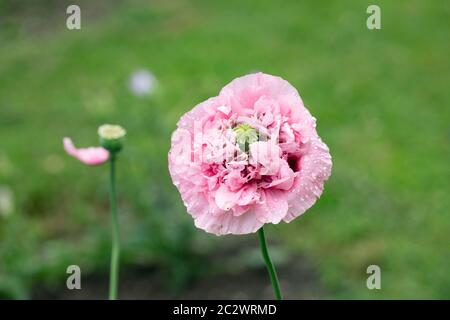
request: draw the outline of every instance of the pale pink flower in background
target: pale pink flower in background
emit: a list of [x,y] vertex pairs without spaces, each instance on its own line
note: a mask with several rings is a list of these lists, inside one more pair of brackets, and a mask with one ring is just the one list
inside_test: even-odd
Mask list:
[[134,72],[131,76],[129,80],[129,88],[135,95],[140,96],[144,96],[149,95],[153,93],[156,87],[157,83],[156,77],[149,71],[144,69],[141,69]]
[[322,192],[324,183],[331,174],[332,161],[328,148],[316,133],[316,122],[304,105],[296,89],[282,78],[261,73],[254,73],[234,80],[220,91],[219,95],[202,102],[189,112],[182,116],[172,137],[172,145],[168,158],[171,177],[197,227],[218,235],[231,234],[243,234],[255,232],[266,223],[290,222],[313,205]]
[[91,166],[95,165],[99,165],[108,161],[109,157],[109,152],[102,147],[76,148],[73,143],[71,139],[67,137],[63,139],[63,143],[65,151],[70,155],[76,158],[85,164]]

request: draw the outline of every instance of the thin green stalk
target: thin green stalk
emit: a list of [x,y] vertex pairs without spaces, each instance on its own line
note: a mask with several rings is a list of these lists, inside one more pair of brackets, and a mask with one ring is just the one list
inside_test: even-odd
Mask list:
[[117,210],[117,203],[115,185],[115,154],[111,152],[110,159],[110,201],[112,222],[112,245],[111,258],[110,275],[109,298],[111,300],[117,300],[118,282],[119,265],[120,247],[120,243],[119,226]]
[[276,271],[272,262],[269,255],[263,227],[261,227],[258,231],[258,235],[261,251],[266,265],[268,270],[275,296],[277,300],[281,300],[282,296],[279,283],[277,276]]

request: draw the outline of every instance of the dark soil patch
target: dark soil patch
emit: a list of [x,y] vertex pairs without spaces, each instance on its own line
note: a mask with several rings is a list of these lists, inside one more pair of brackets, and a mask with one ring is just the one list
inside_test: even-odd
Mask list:
[[[163,283],[164,273],[161,268],[149,267],[129,268],[121,271],[120,278],[119,299],[273,299],[273,293],[265,266],[260,263],[260,256],[253,260],[251,256],[258,255],[259,251],[240,250],[248,253],[236,254],[231,259],[227,250],[226,254],[219,252],[210,258],[221,262],[221,267],[215,267],[213,271],[204,274],[181,290],[177,292],[168,288],[167,284]],[[278,259],[277,268],[281,286],[285,299],[314,299],[323,298],[326,293],[324,289],[319,283],[317,275],[311,263],[304,256],[297,256],[286,259]],[[108,290],[108,278],[104,275],[91,274],[82,277],[82,290],[77,290],[41,288],[36,288],[33,298],[38,299],[106,299]],[[257,263],[242,262],[242,256],[249,261],[257,261]],[[227,267],[226,263],[227,259],[231,261]]]

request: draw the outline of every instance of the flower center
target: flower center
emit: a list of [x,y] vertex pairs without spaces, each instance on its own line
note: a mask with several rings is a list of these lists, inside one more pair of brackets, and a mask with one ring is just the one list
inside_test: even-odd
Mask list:
[[240,149],[245,152],[248,152],[249,148],[249,145],[254,142],[258,141],[259,135],[256,129],[255,129],[249,125],[244,123],[243,123],[234,127],[233,129],[236,134],[236,141]]

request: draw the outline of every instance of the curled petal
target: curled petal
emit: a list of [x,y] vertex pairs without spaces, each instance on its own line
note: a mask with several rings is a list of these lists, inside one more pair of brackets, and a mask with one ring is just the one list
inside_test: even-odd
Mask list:
[[90,166],[99,165],[107,161],[109,157],[109,152],[105,149],[101,147],[76,148],[73,143],[71,139],[67,137],[63,139],[63,143],[65,151],[70,155],[74,157],[83,163]]

